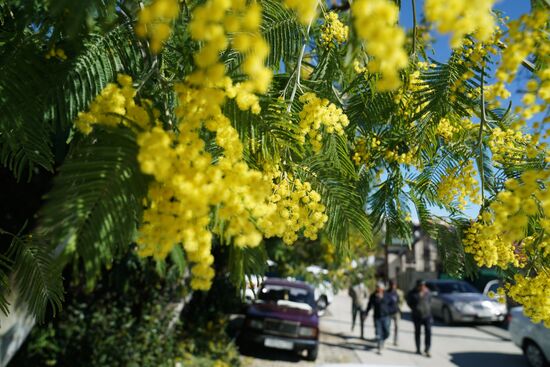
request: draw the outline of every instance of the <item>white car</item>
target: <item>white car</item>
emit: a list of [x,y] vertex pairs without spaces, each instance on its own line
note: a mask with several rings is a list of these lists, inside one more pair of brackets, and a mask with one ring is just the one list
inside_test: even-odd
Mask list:
[[316,265],[311,265],[306,268],[306,271],[314,275],[318,280],[314,285],[315,291],[315,297],[319,311],[322,315],[325,309],[332,303],[334,296],[334,291],[331,283],[326,280],[322,280],[323,277],[328,275],[328,270],[322,268]]
[[323,311],[332,303],[334,296],[332,285],[327,281],[323,281],[315,286],[315,297],[317,304],[319,310]]
[[529,318],[523,314],[523,307],[513,307],[510,312],[511,319],[509,325],[509,332],[514,343],[522,349],[529,364],[533,367],[545,367],[549,365],[550,357],[550,329],[545,327],[543,323],[534,324]]
[[245,275],[244,301],[248,303],[252,303],[257,297],[259,289],[264,280],[264,277],[256,275]]

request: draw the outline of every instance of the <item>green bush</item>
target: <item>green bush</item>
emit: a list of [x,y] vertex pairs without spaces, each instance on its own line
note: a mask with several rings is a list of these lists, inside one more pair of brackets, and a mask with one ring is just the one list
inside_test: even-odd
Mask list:
[[178,361],[184,366],[235,366],[239,364],[237,349],[225,332],[225,320],[220,316],[216,321],[202,325],[177,318],[175,324],[172,310],[176,302],[184,297],[185,284],[174,268],[166,267],[163,277],[158,274],[159,267],[149,260],[142,260],[129,256],[104,274],[92,293],[87,291],[81,284],[68,285],[68,299],[60,315],[42,325],[36,325],[25,344],[14,358],[11,365],[40,366],[127,366],[131,367],[174,366]]

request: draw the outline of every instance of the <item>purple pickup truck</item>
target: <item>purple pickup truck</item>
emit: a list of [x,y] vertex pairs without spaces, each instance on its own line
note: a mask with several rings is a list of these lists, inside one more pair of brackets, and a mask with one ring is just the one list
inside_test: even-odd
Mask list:
[[257,301],[248,308],[244,324],[239,341],[241,345],[247,347],[253,344],[259,344],[271,348],[298,351],[296,352],[306,351],[306,359],[314,361],[318,356],[319,322],[314,295],[314,289],[307,283],[276,278],[267,278],[260,288]]

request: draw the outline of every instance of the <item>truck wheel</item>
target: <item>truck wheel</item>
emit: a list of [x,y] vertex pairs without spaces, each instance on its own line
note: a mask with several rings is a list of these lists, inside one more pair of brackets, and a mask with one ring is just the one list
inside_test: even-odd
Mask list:
[[317,359],[318,353],[318,346],[313,347],[315,348],[309,349],[308,348],[306,355],[306,359],[310,361],[314,361]]

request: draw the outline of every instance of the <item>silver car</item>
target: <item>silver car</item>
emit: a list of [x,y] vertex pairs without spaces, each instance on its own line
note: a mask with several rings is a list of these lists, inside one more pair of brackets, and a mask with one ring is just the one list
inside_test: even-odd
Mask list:
[[532,367],[544,367],[549,365],[550,355],[550,328],[546,328],[541,322],[536,324],[523,314],[523,307],[516,307],[511,309],[510,314],[511,318],[509,326],[509,331],[511,338],[516,345],[522,349],[527,360]]
[[507,313],[507,309],[506,305],[494,300],[483,294],[467,282],[458,280],[430,280],[425,283],[432,293],[432,302],[431,304],[433,316],[441,318],[446,324],[451,324],[454,322],[500,322],[504,320]]

